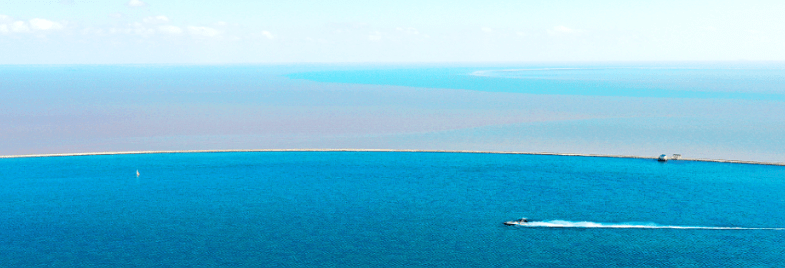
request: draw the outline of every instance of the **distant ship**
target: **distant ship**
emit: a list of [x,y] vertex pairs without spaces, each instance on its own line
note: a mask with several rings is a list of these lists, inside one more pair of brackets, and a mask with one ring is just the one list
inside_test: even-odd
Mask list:
[[140,175],[139,171],[137,169],[136,174],[136,176],[139,177]]
[[663,162],[669,161],[668,160],[668,156],[664,154],[663,154],[659,156],[657,160]]

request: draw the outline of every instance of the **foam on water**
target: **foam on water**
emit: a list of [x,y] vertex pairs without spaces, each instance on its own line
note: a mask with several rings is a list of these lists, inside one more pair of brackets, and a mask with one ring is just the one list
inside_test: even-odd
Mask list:
[[653,223],[603,223],[583,221],[578,222],[559,220],[552,220],[548,221],[537,221],[520,224],[520,226],[529,227],[554,228],[606,228],[629,229],[688,229],[711,230],[785,230],[785,228],[772,228],[738,227],[721,227],[699,226],[685,226],[665,225],[661,225]]

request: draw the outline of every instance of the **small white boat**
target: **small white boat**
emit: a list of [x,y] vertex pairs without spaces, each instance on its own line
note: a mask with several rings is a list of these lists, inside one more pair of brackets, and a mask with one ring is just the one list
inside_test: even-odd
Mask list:
[[139,177],[140,175],[139,171],[137,169],[136,174],[136,176]]
[[663,154],[659,156],[657,160],[663,162],[667,161],[669,160],[667,155]]
[[518,220],[504,222],[504,224],[509,226],[514,225],[524,225],[529,222],[529,220],[525,218],[522,218]]

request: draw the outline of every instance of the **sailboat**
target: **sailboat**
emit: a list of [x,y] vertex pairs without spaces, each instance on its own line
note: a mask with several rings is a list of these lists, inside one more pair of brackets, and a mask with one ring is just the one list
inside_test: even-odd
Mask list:
[[136,176],[139,177],[140,175],[139,171],[137,169],[136,174]]

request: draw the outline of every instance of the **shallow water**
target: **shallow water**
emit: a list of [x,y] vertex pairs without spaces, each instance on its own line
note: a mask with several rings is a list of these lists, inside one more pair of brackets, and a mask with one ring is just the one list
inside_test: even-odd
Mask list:
[[701,158],[785,162],[785,104],[785,65],[778,63],[567,63],[563,64],[391,65],[184,65],[0,65],[0,155],[156,150],[272,149],[313,148],[408,149],[545,152],[652,156],[677,153],[689,158]]
[[650,63],[636,63],[627,65],[594,63],[588,64],[497,66],[473,67],[454,67],[444,66],[422,67],[403,66],[396,68],[364,68],[307,72],[288,74],[286,77],[324,82],[358,84],[391,85],[430,88],[464,89],[491,92],[593,96],[719,99],[785,100],[785,65],[774,63],[735,64],[719,63],[671,63],[667,65]]
[[734,228],[785,228],[784,167],[677,161],[661,163],[652,160],[553,156],[440,153],[346,152],[265,152],[261,153],[216,153],[125,155],[0,159],[0,215],[0,266],[12,267],[46,265],[62,267],[93,266],[309,266],[324,267],[347,266],[447,266],[646,267],[679,267],[776,266],[785,260],[785,230],[731,230],[629,228],[535,228],[503,226],[502,222],[522,217],[548,222],[616,225]]

